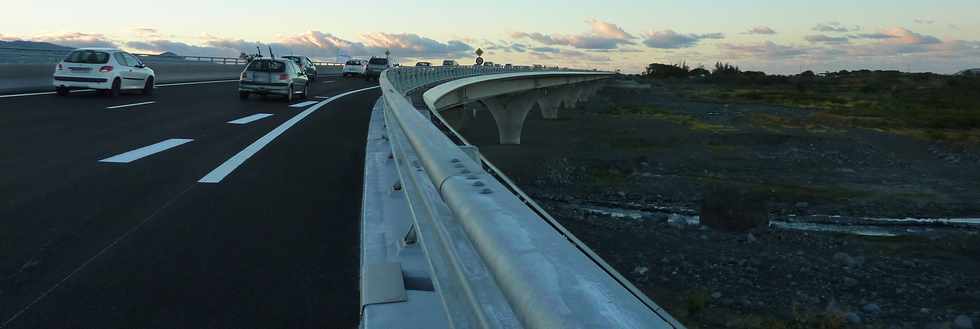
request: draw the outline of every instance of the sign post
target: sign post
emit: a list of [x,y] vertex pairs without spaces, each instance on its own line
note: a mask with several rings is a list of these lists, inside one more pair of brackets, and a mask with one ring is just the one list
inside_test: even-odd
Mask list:
[[483,48],[478,48],[475,52],[475,53],[478,57],[476,59],[476,65],[478,66],[483,65],[484,61],[483,57],[482,59],[482,54],[485,52],[481,49]]

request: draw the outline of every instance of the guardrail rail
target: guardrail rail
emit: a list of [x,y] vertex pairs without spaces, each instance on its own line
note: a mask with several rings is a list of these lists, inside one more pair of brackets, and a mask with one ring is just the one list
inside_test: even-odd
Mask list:
[[447,136],[443,122],[436,109],[418,109],[409,95],[418,95],[417,89],[468,77],[492,75],[519,80],[524,72],[530,78],[554,75],[598,74],[593,71],[553,69],[480,67],[436,67],[432,68],[397,68],[386,70],[380,78],[385,135],[390,145],[399,180],[397,187],[405,193],[412,222],[411,239],[419,244],[427,257],[433,283],[440,297],[449,323],[458,328],[685,328],[640,292],[532,201],[484,158],[475,155],[472,145],[459,145],[460,136]]

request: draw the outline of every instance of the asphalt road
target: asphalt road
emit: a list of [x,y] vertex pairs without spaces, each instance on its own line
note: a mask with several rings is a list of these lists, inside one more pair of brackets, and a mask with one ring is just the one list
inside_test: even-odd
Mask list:
[[[358,234],[365,140],[371,107],[380,94],[378,89],[365,90],[314,105],[295,107],[278,98],[239,100],[235,82],[159,87],[154,96],[124,95],[114,98],[79,92],[68,97],[46,95],[0,98],[0,328],[354,328],[358,320]],[[310,94],[328,97],[373,86],[363,81],[329,77],[315,83]],[[231,159],[243,160],[242,153],[248,156],[217,183],[198,182]],[[227,122],[260,113],[272,115],[241,125]],[[146,102],[156,103],[113,108]]]

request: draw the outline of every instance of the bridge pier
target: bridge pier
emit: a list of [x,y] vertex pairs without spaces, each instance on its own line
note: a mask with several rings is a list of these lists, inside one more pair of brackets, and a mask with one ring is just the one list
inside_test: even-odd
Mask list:
[[553,120],[558,118],[558,113],[559,109],[566,98],[565,93],[563,90],[556,88],[552,88],[548,89],[544,89],[540,94],[538,98],[537,103],[541,111],[542,117],[545,119]]
[[497,125],[500,144],[509,145],[519,145],[521,142],[521,138],[524,122],[529,112],[538,101],[537,92],[525,92],[521,93],[500,96],[484,99],[482,101],[492,115]]

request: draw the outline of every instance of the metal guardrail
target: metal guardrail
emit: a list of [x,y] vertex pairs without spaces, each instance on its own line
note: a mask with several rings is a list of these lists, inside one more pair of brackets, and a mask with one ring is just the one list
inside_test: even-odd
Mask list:
[[[578,242],[566,231],[557,230],[550,221],[528,205],[526,195],[515,193],[485,170],[481,160],[470,155],[449,138],[412,104],[406,95],[417,88],[435,83],[480,75],[508,73],[541,73],[549,70],[487,67],[437,67],[433,68],[398,68],[386,70],[380,79],[388,134],[401,179],[415,204],[411,208],[417,232],[426,254],[452,258],[429,261],[433,264],[448,264],[445,268],[433,270],[444,274],[434,276],[435,286],[457,291],[442,293],[443,303],[452,322],[460,327],[492,328],[513,327],[515,322],[505,317],[512,314],[521,328],[684,328],[679,323],[653,304],[636,295],[635,287],[622,284],[617,274],[612,274],[590,254],[575,246]],[[441,228],[433,221],[445,221],[444,227],[461,226],[461,230]],[[459,248],[475,250],[475,254],[446,251]],[[486,268],[491,280],[487,282],[487,273],[476,273],[475,268]],[[563,70],[560,72],[593,72],[589,71]],[[501,309],[500,295],[507,310]],[[506,319],[495,319],[502,313]],[[423,184],[432,188],[418,188]]]

